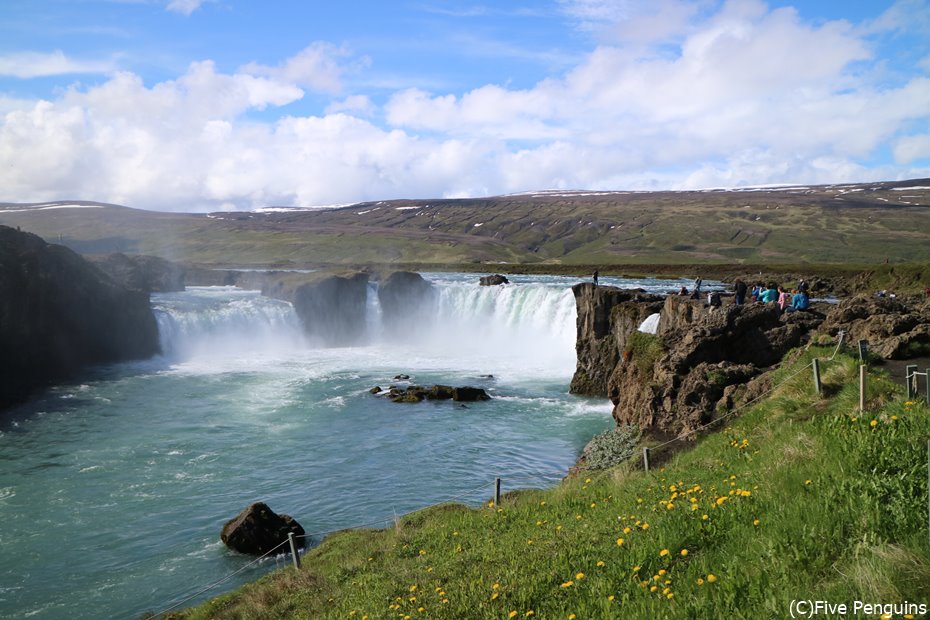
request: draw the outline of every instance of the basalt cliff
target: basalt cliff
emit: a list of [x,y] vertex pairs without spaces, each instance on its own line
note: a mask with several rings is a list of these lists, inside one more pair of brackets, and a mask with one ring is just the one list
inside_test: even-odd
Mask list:
[[[696,429],[764,391],[767,384],[766,372],[790,350],[816,338],[833,342],[842,330],[846,343],[868,340],[871,351],[885,358],[898,358],[930,352],[930,300],[920,297],[894,300],[860,296],[836,304],[816,303],[806,312],[783,313],[773,304],[734,305],[730,299],[716,309],[699,300],[676,296],[661,297],[585,283],[573,287],[577,308],[577,365],[570,389],[574,393],[608,397],[614,405],[613,416],[618,424],[636,424],[645,430],[678,435]],[[644,320],[654,313],[660,314],[654,334],[638,331]]]
[[74,376],[88,365],[151,357],[158,352],[158,331],[147,293],[128,289],[117,284],[102,272],[68,248],[48,244],[37,236],[0,225],[0,378],[0,410],[24,399],[36,389]]

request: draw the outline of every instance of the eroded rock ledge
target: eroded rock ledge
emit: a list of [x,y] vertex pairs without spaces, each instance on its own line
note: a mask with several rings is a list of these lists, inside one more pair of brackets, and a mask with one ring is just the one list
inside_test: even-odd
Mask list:
[[117,284],[97,268],[66,247],[48,244],[35,235],[0,226],[0,377],[0,409],[27,398],[33,390],[76,375],[87,365],[145,358],[157,354],[159,347],[157,326],[147,293],[127,289]]
[[[837,305],[816,303],[806,312],[783,313],[773,304],[726,305],[714,309],[701,301],[677,296],[662,297],[586,283],[573,286],[577,307],[577,365],[570,389],[573,393],[609,397],[614,406],[613,415],[618,424],[638,424],[642,429],[678,434],[690,431],[746,401],[766,388],[762,372],[778,363],[789,350],[809,342],[814,336],[834,337],[843,329],[848,344],[865,339],[873,353],[886,358],[901,358],[930,353],[930,298],[917,296],[906,299],[881,299],[865,296],[850,298]],[[655,336],[637,331],[644,319],[656,312],[661,313]]]

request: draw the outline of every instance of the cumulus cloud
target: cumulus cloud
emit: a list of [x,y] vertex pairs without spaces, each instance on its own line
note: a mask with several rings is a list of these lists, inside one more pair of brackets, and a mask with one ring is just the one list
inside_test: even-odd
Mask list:
[[[912,134],[912,127],[930,127],[930,77],[916,75],[892,85],[868,79],[872,68],[881,64],[871,38],[878,32],[839,21],[810,23],[791,8],[770,9],[757,0],[694,4],[662,0],[647,11],[641,2],[577,0],[572,5],[580,17],[611,26],[600,34],[600,44],[568,71],[521,89],[488,84],[463,93],[431,93],[419,88],[393,92],[381,108],[366,94],[347,91],[345,75],[358,62],[347,49],[318,41],[276,66],[252,63],[227,74],[208,61],[193,63],[179,78],[148,85],[135,73],[118,72],[93,86],[73,86],[49,101],[0,100],[0,184],[7,200],[34,201],[79,197],[157,209],[210,210],[287,204],[308,206],[397,197],[475,196],[546,188],[657,189],[733,186],[746,184],[851,182],[926,172],[930,136]],[[307,91],[337,95],[321,116],[281,116],[273,109],[299,101]],[[638,38],[623,28],[648,22],[657,15],[679,15],[673,24],[641,31]],[[892,152],[896,160],[880,167],[868,164],[884,148]]]
[[[294,56],[289,58],[278,66],[272,67],[255,63],[250,63],[240,68],[241,72],[254,75],[270,77],[280,81],[296,84],[316,91],[328,93],[339,93],[342,89],[342,76],[347,68],[343,61],[351,58],[351,51],[345,47],[338,47],[328,42],[314,42]],[[363,58],[354,61],[357,66],[367,64],[367,59]]]
[[112,72],[117,68],[113,61],[85,60],[79,60],[66,56],[60,49],[49,53],[39,52],[22,52],[0,55],[0,76],[10,76],[24,79],[57,75],[80,74],[99,74]]

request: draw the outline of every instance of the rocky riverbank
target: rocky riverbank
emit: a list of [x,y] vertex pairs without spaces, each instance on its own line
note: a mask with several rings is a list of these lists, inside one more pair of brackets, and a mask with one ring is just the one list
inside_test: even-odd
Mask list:
[[[930,351],[930,300],[926,296],[892,299],[856,295],[837,304],[816,303],[806,312],[783,313],[773,304],[725,305],[716,309],[700,301],[676,296],[660,297],[585,283],[573,287],[577,308],[577,367],[570,386],[573,393],[609,397],[614,406],[613,415],[618,424],[636,424],[644,430],[675,434],[687,433],[759,394],[765,387],[765,373],[791,349],[816,339],[831,342],[843,330],[847,344],[866,339],[872,353],[886,359],[920,355]],[[638,327],[653,313],[660,314],[655,334],[641,332]]]
[[128,289],[116,283],[93,265],[63,246],[47,244],[37,236],[0,225],[0,377],[0,410],[24,399],[36,389],[72,377],[89,365],[150,357],[158,352],[158,331],[147,293]]

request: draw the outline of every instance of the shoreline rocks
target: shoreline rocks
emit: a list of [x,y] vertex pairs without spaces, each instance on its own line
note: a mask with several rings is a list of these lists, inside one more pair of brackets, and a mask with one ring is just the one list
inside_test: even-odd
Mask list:
[[483,276],[479,278],[479,284],[482,286],[497,286],[511,283],[506,276],[499,274],[491,275]]
[[[288,534],[292,532],[295,536],[303,536],[305,532],[302,526],[290,516],[284,514],[278,515],[265,504],[260,501],[250,505],[223,526],[220,537],[223,543],[232,549],[241,553],[260,556],[270,552],[288,539]],[[305,538],[298,538],[296,542],[300,548],[305,546]],[[282,554],[290,549],[282,548]]]

